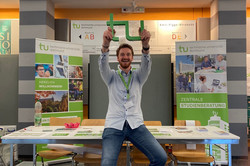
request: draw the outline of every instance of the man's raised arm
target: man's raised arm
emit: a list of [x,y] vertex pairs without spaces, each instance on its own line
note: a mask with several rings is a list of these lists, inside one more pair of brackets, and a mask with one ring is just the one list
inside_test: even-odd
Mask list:
[[[109,49],[110,43],[113,37],[112,32],[112,30],[109,26],[108,29],[104,31],[103,38],[103,42],[101,51],[102,53],[100,57],[98,62],[99,66],[100,73],[105,83],[108,85],[111,79],[112,79],[113,73],[111,69],[110,70],[109,61]],[[115,29],[114,32],[115,34]]]
[[142,47],[142,51],[141,66],[139,70],[138,71],[138,77],[141,84],[145,84],[143,83],[147,80],[149,73],[150,75],[152,60],[151,62],[151,58],[149,54],[150,45],[149,47],[150,35],[151,37],[150,32],[145,29],[141,32],[140,33],[140,28],[139,30],[139,34],[141,37]]

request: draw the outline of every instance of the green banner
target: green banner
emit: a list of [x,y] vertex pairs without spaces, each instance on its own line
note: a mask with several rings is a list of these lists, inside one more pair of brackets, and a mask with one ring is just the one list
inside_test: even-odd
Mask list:
[[[200,121],[202,126],[210,125],[218,127],[229,132],[228,115],[227,81],[227,73],[226,40],[219,40],[217,41],[203,41],[181,42],[176,42],[176,76],[175,80],[176,84],[176,95],[177,117],[178,120],[196,120]],[[216,159],[216,163],[226,164],[228,159],[226,152],[215,146],[213,146],[213,155]],[[227,145],[220,145],[223,149],[227,149]],[[206,150],[209,155],[207,146]]]
[[11,54],[11,20],[0,20],[0,54]]
[[[82,45],[74,44],[66,42],[55,41],[51,40],[40,39],[36,39],[35,67],[35,99],[40,101],[42,105],[42,126],[50,126],[50,117],[64,117],[68,118],[75,117],[81,117],[83,120],[83,75],[82,71],[83,67],[82,56]],[[46,145],[38,145],[36,149],[39,151],[48,149]],[[62,136],[65,134],[61,132]]]

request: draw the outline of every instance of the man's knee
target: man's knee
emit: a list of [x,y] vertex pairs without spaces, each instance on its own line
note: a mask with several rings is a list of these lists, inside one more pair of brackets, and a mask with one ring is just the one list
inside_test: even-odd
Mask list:
[[165,153],[161,153],[156,156],[151,162],[150,160],[150,166],[164,166],[167,160],[167,154],[164,152]]
[[111,158],[103,158],[101,162],[101,166],[116,166],[117,159]]

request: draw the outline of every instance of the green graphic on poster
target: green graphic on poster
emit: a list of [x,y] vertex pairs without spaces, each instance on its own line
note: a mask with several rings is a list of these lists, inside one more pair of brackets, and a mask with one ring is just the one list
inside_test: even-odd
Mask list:
[[[206,126],[209,125],[218,127],[229,132],[228,115],[227,81],[227,70],[226,65],[227,61],[226,52],[226,40],[219,40],[217,41],[205,41],[183,42],[176,42],[176,90],[177,120],[199,120],[202,126]],[[213,145],[213,155],[216,159],[216,163],[226,164],[228,159],[227,155],[227,145],[218,145],[226,151],[225,151]],[[209,154],[209,150],[207,145],[206,150],[207,154]]]
[[11,20],[0,20],[0,54],[11,54]]

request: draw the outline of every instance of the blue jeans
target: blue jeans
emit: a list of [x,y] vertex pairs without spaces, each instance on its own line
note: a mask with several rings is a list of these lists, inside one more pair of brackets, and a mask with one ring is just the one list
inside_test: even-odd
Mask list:
[[135,129],[131,129],[131,128],[127,122],[126,120],[124,125],[123,130],[119,130],[111,128],[105,128],[103,133],[102,140],[102,160],[101,165],[104,166],[116,166],[116,165],[118,158],[123,142],[125,139],[131,141],[131,143],[135,146],[147,156],[150,161],[150,166],[164,166],[167,160],[167,156],[166,153],[162,147],[154,137],[148,130],[145,126],[146,125],[142,125]]

